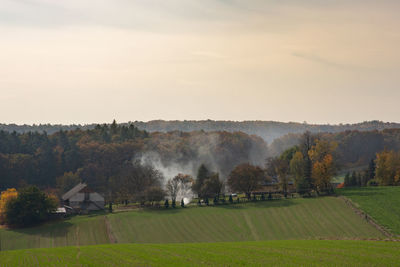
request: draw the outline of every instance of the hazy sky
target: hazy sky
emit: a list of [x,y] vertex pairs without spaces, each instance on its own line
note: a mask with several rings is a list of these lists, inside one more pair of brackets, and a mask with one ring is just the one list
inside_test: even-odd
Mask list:
[[114,118],[121,122],[138,120],[171,119],[272,120],[323,123],[355,122],[375,119],[400,122],[400,1],[335,0],[92,0],[0,0],[0,123],[78,123],[109,122]]

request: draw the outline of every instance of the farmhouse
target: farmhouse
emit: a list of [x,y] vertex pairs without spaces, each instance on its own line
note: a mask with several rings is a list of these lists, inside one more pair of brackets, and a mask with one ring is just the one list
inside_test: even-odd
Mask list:
[[104,203],[105,205],[104,197],[97,193],[93,191],[84,183],[80,183],[77,185],[62,196],[62,199],[66,207],[71,208],[77,212],[81,212],[81,211],[85,212],[104,209]]

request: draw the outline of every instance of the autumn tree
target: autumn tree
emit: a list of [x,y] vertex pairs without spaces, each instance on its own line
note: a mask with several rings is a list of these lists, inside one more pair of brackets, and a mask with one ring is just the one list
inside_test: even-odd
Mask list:
[[18,194],[17,190],[15,188],[11,188],[1,192],[0,201],[0,224],[4,223],[5,221],[5,215],[7,203],[12,200],[16,198],[17,198]]
[[290,172],[292,176],[294,179],[294,183],[296,187],[297,191],[300,191],[300,183],[304,175],[304,165],[305,163],[303,153],[302,155],[301,151],[297,151],[293,156],[290,162],[289,166]]
[[313,187],[312,174],[312,161],[310,157],[309,152],[315,143],[316,137],[313,135],[308,131],[302,135],[302,136],[300,140],[299,150],[302,154],[303,156],[303,174],[300,180],[297,181],[297,192],[300,194],[309,194]]
[[261,183],[265,178],[264,171],[260,167],[252,165],[248,163],[244,163],[237,166],[233,169],[228,178],[227,183],[231,190],[239,192],[244,192],[249,200],[252,192],[261,188]]
[[375,179],[378,181],[379,185],[396,185],[400,184],[400,153],[386,150],[381,152],[376,155],[376,174]]
[[[163,175],[157,170],[153,167],[149,165],[143,165],[138,161],[128,162],[121,167],[117,174],[111,177],[109,183],[112,194],[112,198],[121,202],[124,202],[128,200],[133,201],[138,201],[142,203],[142,204],[149,199],[149,195],[154,193],[156,191],[162,193],[162,182],[164,179]],[[154,189],[159,188],[156,190]]]
[[314,163],[312,173],[312,177],[314,181],[314,185],[318,193],[319,192],[332,192],[333,188],[332,189],[331,181],[335,173],[335,168],[333,163],[333,159],[332,155],[328,154],[321,160]]
[[21,190],[16,198],[14,198],[7,202],[5,214],[5,219],[6,223],[10,225],[21,226],[29,226],[37,224],[42,222],[48,220],[51,213],[53,211],[57,208],[56,203],[43,192],[36,187],[32,186],[31,187],[25,188]]
[[312,171],[312,175],[313,183],[314,187],[317,192],[332,192],[331,182],[336,172],[337,168],[333,156],[337,146],[337,143],[318,139],[309,151],[308,153],[311,160],[313,164]]

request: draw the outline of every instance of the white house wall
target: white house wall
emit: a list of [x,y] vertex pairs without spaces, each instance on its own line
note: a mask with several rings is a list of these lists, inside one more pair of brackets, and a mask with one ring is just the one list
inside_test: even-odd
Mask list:
[[90,200],[95,202],[100,201],[104,202],[104,197],[97,193],[90,193],[90,197],[89,195]]
[[76,193],[75,195],[71,196],[72,197],[68,200],[71,202],[83,202],[85,197],[85,194],[83,193]]

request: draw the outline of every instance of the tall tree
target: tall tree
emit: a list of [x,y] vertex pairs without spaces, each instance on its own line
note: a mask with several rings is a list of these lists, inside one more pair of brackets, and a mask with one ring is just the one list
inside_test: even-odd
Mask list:
[[215,197],[219,198],[219,196],[221,192],[223,187],[223,183],[222,182],[219,178],[219,174],[217,173],[212,173],[204,182],[201,190],[202,194],[202,196],[206,198]]
[[239,192],[244,192],[249,200],[251,197],[251,193],[256,190],[260,189],[262,187],[261,182],[266,178],[263,171],[260,167],[252,165],[248,163],[244,163],[237,166],[233,169],[229,176],[227,181],[229,186],[231,190]]
[[335,173],[335,167],[334,169],[333,159],[332,155],[328,154],[321,161],[317,161],[313,166],[312,175],[317,192],[326,192],[331,193],[333,190],[331,183],[332,178]]
[[294,177],[294,182],[297,190],[298,192],[298,187],[300,184],[300,182],[304,175],[304,167],[305,161],[304,163],[304,158],[303,154],[299,151],[297,151],[293,156],[293,157],[290,162],[290,172],[293,177]]
[[193,184],[192,189],[199,197],[200,198],[202,197],[201,193],[204,182],[210,175],[210,172],[204,164],[202,164],[199,168],[198,170],[196,179],[194,183]]

